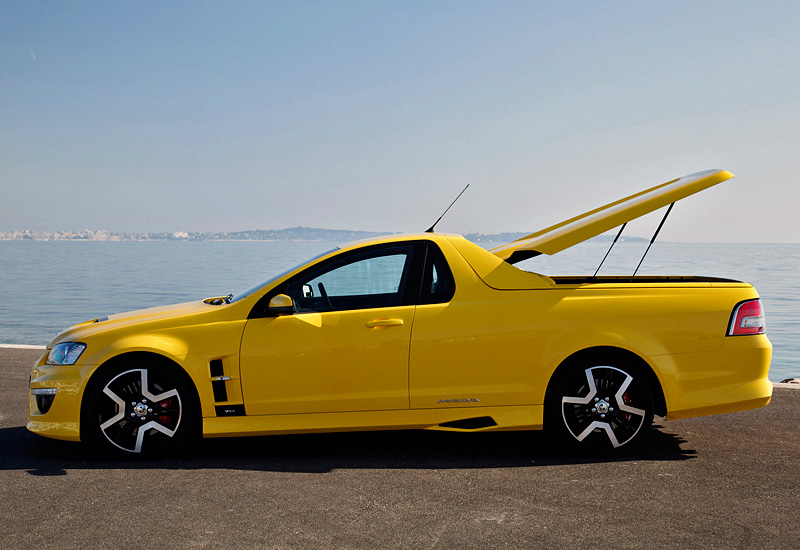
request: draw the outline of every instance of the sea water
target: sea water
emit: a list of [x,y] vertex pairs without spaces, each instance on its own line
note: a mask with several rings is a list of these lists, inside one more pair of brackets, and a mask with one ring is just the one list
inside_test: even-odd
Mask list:
[[[0,241],[0,344],[45,345],[58,332],[73,324],[114,313],[235,293],[339,244],[328,242],[246,241],[184,242],[180,241],[107,242],[91,241]],[[751,282],[759,292],[766,312],[768,335],[774,346],[770,378],[774,381],[800,376],[800,253],[800,244],[696,244],[656,242],[639,269],[639,275],[702,275],[728,278]],[[525,269],[549,275],[593,275],[610,244],[590,241],[552,256],[538,256],[517,265]],[[624,242],[616,245],[603,265],[599,275],[631,275],[648,246],[643,242]],[[498,243],[480,243],[488,248]]]

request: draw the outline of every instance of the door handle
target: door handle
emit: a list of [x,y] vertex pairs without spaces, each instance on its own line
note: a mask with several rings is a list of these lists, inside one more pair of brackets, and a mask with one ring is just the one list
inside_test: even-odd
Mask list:
[[386,327],[403,325],[404,322],[403,319],[377,319],[370,322],[366,323],[366,328],[381,327]]

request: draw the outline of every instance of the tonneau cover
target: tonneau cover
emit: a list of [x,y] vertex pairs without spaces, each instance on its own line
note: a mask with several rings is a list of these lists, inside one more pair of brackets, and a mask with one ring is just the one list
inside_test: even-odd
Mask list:
[[673,180],[629,196],[524,237],[489,251],[510,264],[541,254],[551,255],[679,200],[734,177],[730,172],[723,170],[707,170]]

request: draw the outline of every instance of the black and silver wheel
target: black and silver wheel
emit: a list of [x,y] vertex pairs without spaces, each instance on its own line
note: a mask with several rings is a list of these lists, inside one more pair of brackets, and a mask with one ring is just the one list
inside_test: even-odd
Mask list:
[[571,367],[558,382],[549,402],[549,420],[557,426],[557,431],[567,442],[583,451],[599,454],[613,454],[632,448],[645,437],[652,423],[654,411],[654,404],[651,390],[643,374],[633,366],[617,362],[614,366],[601,362],[585,363]]
[[131,456],[154,456],[166,454],[180,446],[186,439],[191,431],[195,414],[192,396],[186,384],[169,369],[159,364],[151,366],[133,366],[129,364],[100,373],[89,394],[82,432],[89,442],[110,451]]

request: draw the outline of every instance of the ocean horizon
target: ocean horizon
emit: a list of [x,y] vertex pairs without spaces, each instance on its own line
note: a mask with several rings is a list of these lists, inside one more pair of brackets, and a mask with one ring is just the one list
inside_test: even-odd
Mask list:
[[[58,332],[76,323],[115,313],[236,293],[287,268],[339,244],[331,241],[187,241],[183,240],[121,241],[47,241],[0,241],[0,283],[6,292],[0,308],[0,345],[45,346]],[[800,331],[800,284],[800,244],[769,243],[765,244],[685,243],[655,242],[639,270],[640,275],[699,275],[721,277],[750,282],[759,292],[766,312],[767,334],[774,345],[770,379],[774,381],[800,376],[800,345],[796,336]],[[592,275],[608,249],[609,242],[588,241],[553,256],[538,256],[517,265],[524,269],[550,275]],[[617,243],[600,271],[600,275],[632,275],[649,241],[641,239]],[[505,242],[480,242],[487,249]]]

